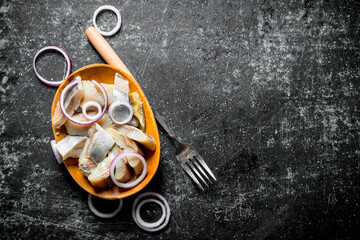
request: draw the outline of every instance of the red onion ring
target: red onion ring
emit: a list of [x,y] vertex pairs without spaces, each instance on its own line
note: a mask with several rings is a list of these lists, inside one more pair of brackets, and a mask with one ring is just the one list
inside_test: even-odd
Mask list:
[[119,199],[119,205],[117,209],[113,212],[109,213],[103,213],[98,211],[95,207],[93,203],[93,196],[94,195],[90,194],[88,196],[88,205],[90,209],[93,213],[94,214],[99,217],[104,218],[111,218],[115,216],[119,213],[123,206],[123,199]]
[[[99,103],[94,101],[89,101],[87,102],[83,105],[82,112],[85,117],[90,120],[92,120],[98,118],[101,114],[101,107]],[[96,115],[92,116],[87,113],[87,109],[90,107],[94,107],[97,108],[98,112]]]
[[65,117],[76,124],[83,125],[88,125],[96,122],[100,119],[102,118],[106,111],[106,108],[108,104],[108,97],[104,88],[101,84],[94,80],[91,81],[100,88],[104,96],[105,100],[104,108],[100,115],[95,119],[85,122],[80,122],[75,120],[65,111],[64,102],[65,96],[69,90],[71,88],[78,83],[79,80],[75,80],[66,86],[64,90],[62,92],[60,98],[60,107]]
[[[137,197],[133,203],[132,210],[132,216],[136,224],[142,229],[148,232],[155,232],[161,230],[166,227],[166,226],[169,222],[170,218],[170,208],[165,198],[159,194],[154,192],[145,192]],[[149,197],[153,197],[156,199],[160,200],[165,206],[166,209],[165,216],[166,214],[165,219],[162,223],[162,224],[157,227],[149,228],[143,225],[139,222],[139,220],[136,215],[136,212],[139,205],[139,201],[144,198],[148,198]]]
[[[136,217],[140,224],[145,227],[150,228],[154,228],[159,226],[164,222],[166,215],[166,211],[165,206],[162,202],[158,200],[153,198],[149,198],[142,201],[137,205],[136,210]],[[140,210],[143,205],[148,202],[152,202],[157,204],[161,207],[162,211],[162,214],[160,218],[155,222],[147,222],[143,220],[140,214]]]
[[[109,5],[105,5],[100,7],[94,12],[93,19],[93,23],[94,27],[98,30],[101,35],[106,36],[111,36],[115,34],[120,29],[121,25],[121,16],[119,10],[114,7],[114,6]],[[108,10],[112,11],[116,14],[117,18],[117,22],[115,28],[112,30],[108,32],[103,31],[99,29],[96,23],[96,18],[99,13],[104,10]]]
[[46,46],[37,51],[33,59],[33,67],[35,74],[40,81],[47,85],[57,87],[65,80],[59,81],[49,81],[44,78],[37,72],[36,67],[36,60],[37,58],[40,54],[41,53],[48,50],[54,50],[61,53],[64,57],[67,63],[67,73],[64,79],[68,77],[70,75],[71,71],[71,61],[69,56],[62,48],[55,46]]
[[[108,113],[110,118],[114,123],[122,125],[127,123],[132,119],[133,113],[133,109],[131,105],[127,102],[118,100],[118,101],[113,102],[110,106],[108,110]],[[119,106],[124,106],[130,110],[129,116],[122,121],[117,121],[114,116],[114,110]]]
[[[135,152],[122,152],[115,157],[111,163],[109,170],[110,172],[110,176],[112,180],[118,187],[125,188],[130,188],[135,186],[141,182],[145,177],[147,172],[147,165],[145,160],[144,157],[139,154]],[[134,156],[138,158],[142,161],[143,165],[143,170],[140,176],[134,181],[127,183],[122,183],[116,180],[114,171],[115,169],[116,162],[120,160],[122,158],[127,156]]]
[[62,156],[60,154],[56,148],[56,141],[54,140],[51,141],[51,146],[54,154],[59,164],[63,164],[64,163],[63,160]]

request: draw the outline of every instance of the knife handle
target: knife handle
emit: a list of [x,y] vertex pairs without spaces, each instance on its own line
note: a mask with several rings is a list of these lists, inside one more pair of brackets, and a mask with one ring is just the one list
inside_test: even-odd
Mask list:
[[135,79],[132,75],[128,69],[119,57],[108,43],[98,31],[93,27],[89,27],[85,30],[85,34],[91,43],[97,51],[108,64],[112,66],[116,67],[123,71],[129,75],[134,79]]

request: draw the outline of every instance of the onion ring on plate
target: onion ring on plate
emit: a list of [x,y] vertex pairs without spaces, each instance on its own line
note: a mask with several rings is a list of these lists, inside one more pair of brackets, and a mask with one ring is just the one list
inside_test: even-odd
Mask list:
[[[100,7],[94,12],[93,19],[93,23],[94,27],[98,30],[101,35],[106,36],[111,36],[115,34],[120,29],[122,20],[121,19],[121,15],[118,9],[117,9],[113,6],[109,5],[105,5]],[[99,13],[104,10],[108,10],[112,11],[116,14],[117,18],[117,23],[114,29],[108,32],[103,31],[98,28],[96,22],[96,18]]]
[[33,59],[33,67],[35,74],[40,81],[47,85],[57,87],[65,80],[57,81],[49,81],[47,80],[38,73],[36,69],[36,60],[39,55],[43,52],[45,51],[52,50],[59,52],[63,55],[67,63],[67,66],[66,75],[64,79],[68,77],[70,75],[71,71],[71,61],[69,56],[62,48],[55,46],[46,46],[37,51]]
[[[101,107],[99,103],[94,101],[89,101],[87,102],[83,105],[82,112],[85,117],[90,120],[92,120],[98,118],[101,114],[102,110],[101,112]],[[96,108],[97,110],[98,111],[96,115],[92,115],[94,116],[88,114],[87,111],[88,108]]]
[[[147,165],[145,160],[143,156],[142,157],[139,153],[133,152],[123,152],[119,154],[113,159],[113,160],[110,165],[109,172],[110,170],[110,176],[112,180],[118,187],[125,188],[130,188],[135,186],[141,182],[145,177],[147,172]],[[141,160],[143,164],[143,170],[140,176],[135,180],[131,182],[127,183],[122,183],[116,180],[114,171],[115,169],[116,162],[120,160],[122,158],[127,156],[134,156]]]
[[[148,232],[155,232],[161,230],[166,227],[166,226],[169,222],[170,218],[170,208],[165,198],[159,194],[154,192],[146,192],[141,194],[137,197],[133,203],[132,210],[132,216],[136,224],[142,229]],[[143,205],[140,205],[142,201],[139,201],[143,199],[143,198],[160,200],[164,205],[166,210],[165,213],[165,219],[159,226],[150,228],[142,224],[141,220],[138,219],[137,216],[136,212],[141,210],[136,210],[142,206]],[[161,217],[156,223],[162,218],[163,217]],[[146,200],[142,200],[144,201],[146,201]]]
[[88,196],[88,205],[91,211],[97,216],[103,218],[111,218],[115,216],[119,213],[123,206],[123,199],[119,199],[119,205],[115,211],[110,213],[103,213],[97,210],[94,205],[93,202],[93,196],[94,195],[90,194]]
[[56,148],[56,141],[54,140],[51,141],[51,146],[54,154],[59,164],[63,164],[64,163],[63,160],[62,156],[60,154]]
[[[110,106],[108,110],[108,113],[111,120],[115,123],[121,125],[128,123],[132,118],[133,114],[133,109],[131,105],[127,102],[118,100],[118,101],[113,102]],[[123,107],[124,107],[129,111],[128,116],[127,116],[123,119],[119,121],[116,119],[115,114],[116,109]]]
[[102,92],[104,96],[105,100],[104,108],[100,115],[96,118],[86,122],[80,122],[75,120],[65,111],[64,100],[66,95],[69,90],[77,84],[79,80],[75,80],[66,86],[63,90],[60,97],[60,107],[62,111],[66,118],[75,123],[81,125],[88,125],[93,123],[96,122],[102,118],[106,111],[108,103],[108,97],[106,92],[103,86],[98,82],[94,80],[92,80],[93,83],[99,87]]

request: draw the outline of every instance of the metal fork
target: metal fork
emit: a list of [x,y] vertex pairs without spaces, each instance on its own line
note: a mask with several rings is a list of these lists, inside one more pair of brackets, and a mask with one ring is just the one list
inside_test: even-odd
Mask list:
[[198,186],[201,190],[205,191],[203,185],[207,187],[213,183],[217,180],[212,172],[208,166],[203,159],[195,149],[188,144],[182,142],[177,138],[166,124],[162,117],[155,111],[153,111],[156,119],[173,140],[175,144],[176,150],[176,158],[180,165],[191,178]]

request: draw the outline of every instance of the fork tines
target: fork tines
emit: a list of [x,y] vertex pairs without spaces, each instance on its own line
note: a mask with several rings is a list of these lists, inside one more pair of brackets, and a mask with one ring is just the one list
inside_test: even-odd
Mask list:
[[217,180],[212,172],[205,162],[199,154],[190,154],[188,160],[182,164],[181,164],[183,168],[192,179],[199,187],[201,189],[204,191],[203,185],[204,185],[209,188],[209,185],[213,183]]

